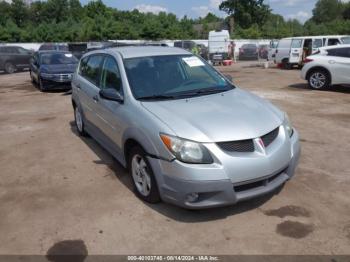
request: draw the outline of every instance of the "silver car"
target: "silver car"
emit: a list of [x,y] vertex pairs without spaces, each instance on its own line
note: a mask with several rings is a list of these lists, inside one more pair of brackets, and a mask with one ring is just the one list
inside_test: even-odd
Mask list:
[[182,49],[166,47],[121,47],[94,51],[83,56],[72,82],[72,99],[77,129],[80,135],[89,134],[113,155],[122,165],[128,169],[132,177],[136,195],[145,201],[155,203],[161,200],[191,209],[197,209],[228,205],[263,195],[273,191],[281,186],[294,175],[300,153],[299,135],[291,125],[286,114],[268,102],[233,85],[229,79],[217,71],[200,58]]

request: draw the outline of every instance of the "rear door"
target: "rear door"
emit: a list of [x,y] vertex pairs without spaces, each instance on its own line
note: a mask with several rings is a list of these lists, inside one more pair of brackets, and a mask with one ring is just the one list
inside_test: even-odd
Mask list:
[[341,47],[333,49],[328,50],[328,54],[329,58],[328,63],[331,64],[330,68],[332,75],[332,83],[335,84],[350,84],[350,48],[348,47]]
[[29,67],[30,63],[31,53],[27,50],[21,47],[15,47],[15,48],[17,52],[19,62],[21,67],[25,68]]
[[99,99],[99,90],[101,68],[104,56],[99,54],[94,54],[87,57],[83,58],[80,64],[79,73],[79,81],[74,82],[79,93],[79,99],[85,118],[88,122],[96,127],[98,127],[100,121],[99,120],[96,113],[97,111],[96,105]]
[[303,48],[303,39],[293,39],[291,45],[291,49],[289,59],[289,63],[292,64],[299,64],[302,58]]

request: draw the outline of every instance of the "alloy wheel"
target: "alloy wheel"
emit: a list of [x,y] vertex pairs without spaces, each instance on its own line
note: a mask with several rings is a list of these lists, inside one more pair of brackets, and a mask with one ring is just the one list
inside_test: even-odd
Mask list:
[[138,154],[135,154],[132,159],[131,164],[131,169],[133,180],[135,184],[136,188],[140,194],[146,197],[150,194],[151,190],[151,177],[149,173],[148,172],[148,167],[146,162],[143,158],[143,157]]
[[310,85],[312,88],[319,89],[323,88],[326,84],[327,79],[326,78],[325,74],[321,72],[314,72],[310,77]]

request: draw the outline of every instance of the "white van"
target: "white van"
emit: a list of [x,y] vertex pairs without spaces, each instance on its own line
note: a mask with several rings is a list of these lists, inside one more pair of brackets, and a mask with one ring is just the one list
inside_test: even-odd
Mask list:
[[336,45],[345,44],[350,44],[350,36],[343,36],[337,35],[335,36],[318,36],[298,37],[294,37],[281,39],[277,47],[275,57],[275,63],[280,67],[287,69],[289,69],[296,65],[300,67],[303,65],[303,62],[306,57],[318,51],[320,47]]
[[224,60],[232,58],[233,50],[233,44],[230,39],[230,35],[228,30],[223,30],[219,31],[210,31],[209,34],[208,44],[209,50],[209,60],[213,62],[214,63],[221,62]]

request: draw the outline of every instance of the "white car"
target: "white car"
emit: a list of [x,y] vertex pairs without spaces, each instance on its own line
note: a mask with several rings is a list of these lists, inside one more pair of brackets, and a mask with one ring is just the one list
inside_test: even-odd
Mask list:
[[314,55],[307,57],[304,62],[305,64],[302,69],[301,76],[304,79],[308,81],[310,88],[317,89],[325,89],[333,85],[350,84],[350,45],[339,45],[335,46],[320,48],[319,52]]

